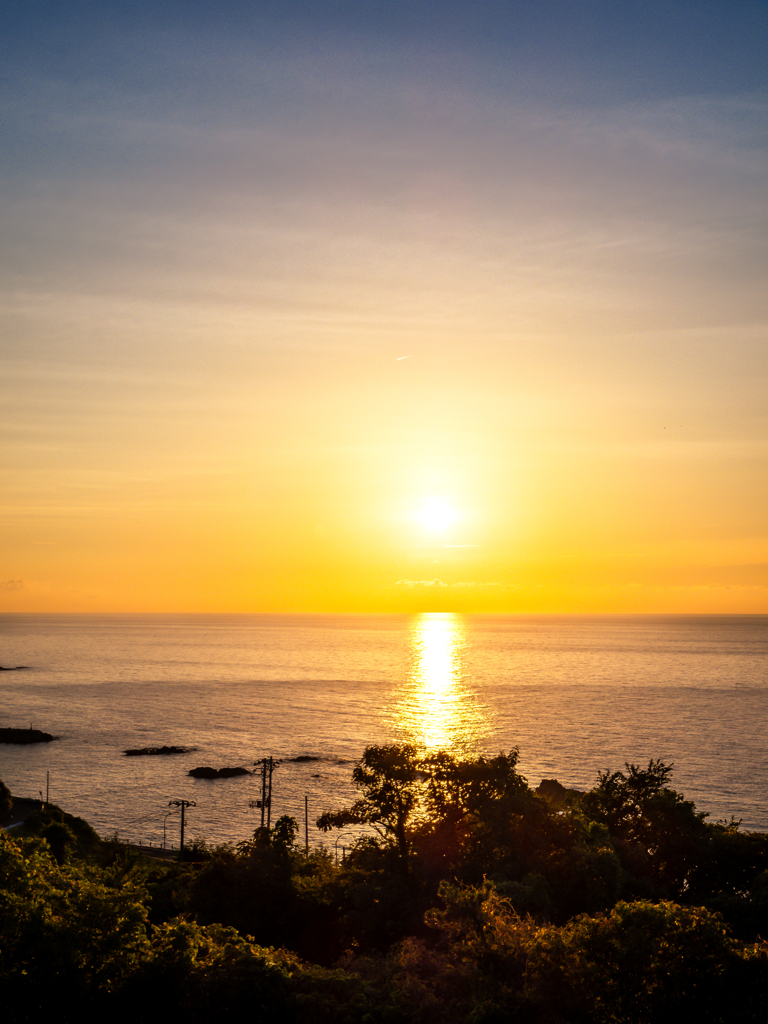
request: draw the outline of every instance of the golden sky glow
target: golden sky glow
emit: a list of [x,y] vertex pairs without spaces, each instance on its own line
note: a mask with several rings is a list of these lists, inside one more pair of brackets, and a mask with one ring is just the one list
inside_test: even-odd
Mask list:
[[[5,214],[0,299],[4,381],[0,611],[256,611],[768,612],[768,361],[766,263],[768,92],[760,5],[744,4],[742,29],[734,28],[728,5],[708,5],[705,21],[667,26],[663,6],[626,4],[626,21],[565,25],[560,34],[505,5],[504,21],[465,23],[465,8],[446,3],[440,30],[357,4],[354,24],[325,23],[302,4],[299,20],[248,21],[255,5],[220,4],[214,26],[196,3],[154,25],[151,8],[132,25],[101,19],[72,31],[54,4],[48,21],[26,23],[23,5],[12,5],[4,97],[9,158],[0,183]],[[721,34],[742,32],[728,50]]]

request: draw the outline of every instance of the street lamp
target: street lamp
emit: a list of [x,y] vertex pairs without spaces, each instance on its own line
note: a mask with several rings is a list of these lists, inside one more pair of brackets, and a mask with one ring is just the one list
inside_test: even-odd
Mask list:
[[[339,833],[334,843],[335,855],[335,863],[338,864],[338,846],[339,840],[346,836],[353,835],[356,839],[357,837],[356,833],[347,831]],[[342,851],[344,852],[345,848],[342,845]]]

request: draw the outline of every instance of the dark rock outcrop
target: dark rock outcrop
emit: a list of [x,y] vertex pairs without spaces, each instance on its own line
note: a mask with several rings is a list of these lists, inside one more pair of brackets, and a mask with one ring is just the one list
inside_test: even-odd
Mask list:
[[196,778],[213,779],[234,777],[251,774],[245,767],[225,767],[220,769],[216,769],[209,766],[203,766],[189,770],[188,775]]
[[58,738],[48,733],[36,729],[4,728],[0,728],[0,743],[15,744],[30,744],[35,743],[50,742]]
[[187,753],[193,751],[195,748],[180,746],[167,746],[149,747],[125,750],[125,756],[165,755]]
[[546,799],[554,805],[558,805],[577,800],[583,795],[582,791],[567,788],[555,779],[544,779],[535,790],[536,794]]

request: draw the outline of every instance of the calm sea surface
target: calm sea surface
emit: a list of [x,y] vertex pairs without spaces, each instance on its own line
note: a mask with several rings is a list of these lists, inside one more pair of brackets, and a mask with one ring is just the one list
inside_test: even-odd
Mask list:
[[[29,746],[0,745],[0,776],[17,796],[37,796],[50,779],[50,800],[89,821],[100,834],[147,843],[178,842],[179,812],[168,801],[183,799],[196,802],[187,813],[188,836],[216,843],[242,841],[260,822],[260,812],[248,805],[261,795],[260,775],[210,781],[190,778],[186,772],[197,766],[247,766],[270,754],[281,761],[273,776],[273,818],[289,812],[303,822],[306,795],[310,820],[352,799],[351,769],[366,745],[400,739],[463,753],[493,753],[519,746],[520,769],[533,786],[552,776],[571,787],[591,788],[599,771],[658,758],[675,765],[672,785],[715,819],[736,816],[747,829],[768,830],[768,616],[559,617],[422,615],[418,616],[108,616],[0,615],[0,665],[28,667],[0,674],[0,726],[35,727],[61,737],[54,743]],[[165,744],[195,747],[192,753],[165,757],[125,757],[124,749]],[[310,843],[322,841],[310,823]]]

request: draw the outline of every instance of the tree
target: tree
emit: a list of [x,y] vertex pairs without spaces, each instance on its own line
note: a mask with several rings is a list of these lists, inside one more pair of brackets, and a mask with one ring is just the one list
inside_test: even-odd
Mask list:
[[646,816],[652,800],[668,789],[667,782],[674,766],[665,764],[659,760],[650,759],[648,768],[644,770],[633,764],[625,763],[626,773],[619,771],[612,773],[606,771],[598,773],[598,784],[582,799],[582,804],[592,818],[608,826],[612,834],[631,840],[640,840],[646,833]]
[[250,856],[256,852],[265,848],[270,848],[287,855],[294,850],[296,837],[299,830],[298,822],[294,817],[287,815],[282,815],[271,829],[261,826],[254,831],[252,839],[243,841],[237,845],[237,852],[241,857]]
[[51,847],[58,862],[62,863],[73,854],[84,859],[97,855],[102,845],[101,841],[93,829],[84,819],[68,814],[55,805],[48,804],[43,808],[39,808],[27,816],[20,831],[24,836],[38,836],[46,839]]
[[492,758],[479,757],[465,760],[457,760],[444,751],[422,758],[421,767],[427,777],[426,788],[426,807],[432,818],[455,822],[470,820],[476,823],[486,819],[502,803],[506,804],[528,792],[527,782],[516,770],[520,751],[515,748],[506,754],[502,753]]
[[368,747],[354,769],[352,778],[362,795],[351,807],[324,814],[316,822],[323,831],[353,825],[370,825],[386,846],[396,852],[401,869],[407,870],[411,854],[415,852],[423,870],[432,874],[444,874],[469,856],[479,863],[490,858],[516,815],[547,815],[548,807],[531,793],[524,778],[516,770],[518,749],[491,758],[479,757],[460,760],[445,751],[429,753],[407,744]]
[[417,749],[407,743],[367,747],[353,772],[353,780],[362,795],[351,807],[323,814],[317,820],[317,826],[323,831],[354,825],[370,825],[387,844],[393,846],[397,851],[402,868],[407,869],[411,840],[410,824],[419,805],[423,777]]
[[680,896],[688,886],[688,877],[699,855],[701,843],[707,840],[706,813],[696,811],[695,805],[666,785],[674,767],[657,760],[650,760],[646,770],[625,762],[626,772],[599,773],[597,786],[582,798],[582,808],[592,820],[606,825],[621,853],[623,844],[628,845],[624,858],[636,872],[645,860],[653,883],[660,887],[662,895]]
[[477,881],[487,872],[509,857],[519,838],[519,825],[531,826],[550,816],[548,806],[531,792],[524,777],[517,772],[518,754],[516,749],[488,758],[482,756],[459,760],[446,752],[424,755],[420,765],[424,778],[423,814],[419,817],[415,847],[424,871],[444,877],[459,871],[465,879],[472,878]]

